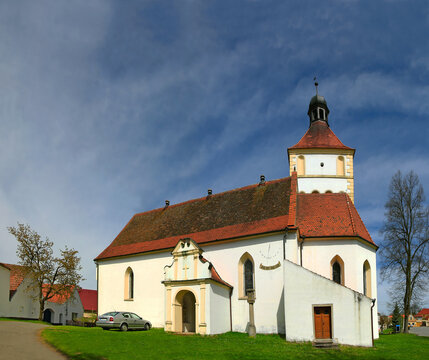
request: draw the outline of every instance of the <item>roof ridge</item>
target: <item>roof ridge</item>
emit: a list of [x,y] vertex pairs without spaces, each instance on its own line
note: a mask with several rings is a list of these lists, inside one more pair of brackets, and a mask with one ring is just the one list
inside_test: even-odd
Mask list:
[[[202,197],[196,198],[188,200],[178,203],[169,205],[168,207],[164,206],[164,207],[154,209],[137,213],[133,215],[133,217],[157,211],[161,211],[167,208],[171,208],[179,206],[186,204],[204,200],[207,199],[208,196],[204,196]],[[246,190],[261,186],[260,182],[259,183],[253,184],[217,193],[210,195],[209,196],[211,198],[226,194],[227,193],[231,193],[237,191]],[[266,181],[262,186],[270,185],[272,184],[282,182],[292,177],[290,176],[282,178]]]

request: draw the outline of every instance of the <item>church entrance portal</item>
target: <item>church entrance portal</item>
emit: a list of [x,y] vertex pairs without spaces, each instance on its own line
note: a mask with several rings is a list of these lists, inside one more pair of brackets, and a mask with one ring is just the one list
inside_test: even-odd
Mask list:
[[176,298],[176,312],[175,316],[176,332],[189,333],[195,332],[196,326],[196,300],[194,294],[190,291],[182,290],[177,293]]
[[47,322],[52,323],[53,319],[53,311],[50,309],[46,309],[45,311],[44,309],[43,316],[43,321]]

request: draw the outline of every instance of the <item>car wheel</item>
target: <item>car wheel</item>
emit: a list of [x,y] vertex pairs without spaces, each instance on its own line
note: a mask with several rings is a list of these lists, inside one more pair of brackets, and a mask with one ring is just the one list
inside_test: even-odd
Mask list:
[[120,331],[124,331],[124,332],[128,330],[128,325],[126,323],[122,323],[124,324],[121,324],[120,329]]
[[150,326],[149,323],[146,323],[144,326],[144,330],[147,330],[145,331],[150,330]]

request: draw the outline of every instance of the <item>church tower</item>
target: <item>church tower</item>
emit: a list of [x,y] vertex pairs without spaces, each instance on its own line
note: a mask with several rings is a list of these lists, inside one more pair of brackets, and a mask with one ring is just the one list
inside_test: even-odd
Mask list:
[[287,149],[290,168],[290,173],[296,170],[298,181],[298,192],[303,193],[338,193],[343,192],[348,194],[354,203],[354,185],[353,162],[355,150],[344,145],[337,137],[331,129],[328,122],[329,109],[326,101],[324,97],[318,94],[318,84],[316,81],[316,95],[312,97],[308,108],[309,124],[309,128],[305,134],[297,144]]

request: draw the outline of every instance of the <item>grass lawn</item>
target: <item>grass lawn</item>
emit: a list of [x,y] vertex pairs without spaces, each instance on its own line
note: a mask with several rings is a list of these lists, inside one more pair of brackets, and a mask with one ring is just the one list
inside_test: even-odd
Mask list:
[[52,324],[43,321],[28,319],[22,319],[10,318],[6,318],[0,317],[0,321],[16,321],[25,322],[38,323],[47,325],[51,325]]
[[122,332],[114,330],[104,331],[99,328],[85,328],[66,326],[45,328],[41,336],[50,343],[72,359],[152,359],[166,359],[170,360],[181,359],[268,359],[272,360],[279,359],[386,359],[393,360],[424,359],[429,352],[429,338],[420,337],[410,334],[385,335],[376,341],[375,348],[363,348],[344,346],[334,350],[314,349],[310,343],[288,343],[278,335],[259,335],[254,339],[249,338],[246,334],[238,333],[229,333],[213,336],[188,335],[184,336],[167,333],[160,329],[152,329],[148,331],[136,331]]

